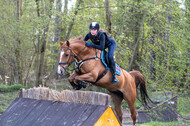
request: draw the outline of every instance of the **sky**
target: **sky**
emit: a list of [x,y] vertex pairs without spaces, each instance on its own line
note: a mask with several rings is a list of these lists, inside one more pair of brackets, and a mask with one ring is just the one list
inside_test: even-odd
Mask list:
[[180,4],[181,2],[180,8],[185,8],[184,4],[185,0],[177,0]]

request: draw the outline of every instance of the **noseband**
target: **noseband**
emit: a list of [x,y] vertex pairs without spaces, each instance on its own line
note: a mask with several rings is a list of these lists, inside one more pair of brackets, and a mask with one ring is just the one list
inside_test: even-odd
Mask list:
[[74,56],[74,52],[73,54],[70,46],[70,49],[64,49],[66,50],[61,49],[60,51],[64,51],[64,52],[68,50],[70,50],[70,53],[69,58],[67,62],[61,62],[57,63],[60,65],[65,64],[63,65],[68,64],[69,67],[72,63],[73,62],[69,63],[69,61],[72,55],[72,59]]

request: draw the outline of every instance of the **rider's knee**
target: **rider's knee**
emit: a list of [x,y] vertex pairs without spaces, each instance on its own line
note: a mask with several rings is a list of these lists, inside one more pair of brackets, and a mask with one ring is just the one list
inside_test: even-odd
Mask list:
[[114,59],[112,55],[108,55],[108,57],[109,61],[115,60]]

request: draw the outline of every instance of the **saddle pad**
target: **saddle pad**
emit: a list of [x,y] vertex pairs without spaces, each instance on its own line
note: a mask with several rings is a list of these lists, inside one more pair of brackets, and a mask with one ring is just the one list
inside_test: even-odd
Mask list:
[[[104,53],[105,55],[105,51],[102,51],[101,54],[101,60],[104,65],[105,65],[106,69],[110,70],[111,72],[111,70],[106,63]],[[116,73],[117,75],[121,75],[121,68],[119,67],[120,66],[115,63],[116,67]]]

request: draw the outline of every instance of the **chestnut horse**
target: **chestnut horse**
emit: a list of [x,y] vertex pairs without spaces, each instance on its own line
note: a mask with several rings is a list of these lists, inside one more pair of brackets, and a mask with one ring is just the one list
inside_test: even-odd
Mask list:
[[145,83],[145,79],[143,75],[138,71],[132,71],[128,73],[128,72],[123,69],[121,69],[121,75],[117,77],[119,81],[118,83],[112,84],[111,79],[112,81],[112,74],[109,70],[102,78],[98,80],[97,79],[102,72],[106,69],[100,59],[100,55],[101,51],[93,48],[91,47],[87,47],[86,48],[85,43],[87,43],[80,39],[82,39],[82,37],[78,37],[72,40],[68,40],[64,43],[60,41],[61,50],[59,52],[59,57],[58,74],[62,74],[61,75],[65,73],[66,68],[68,68],[70,64],[74,62],[81,65],[79,65],[77,70],[76,68],[68,79],[71,85],[76,89],[80,89],[76,84],[75,82],[79,83],[81,81],[90,82],[97,86],[104,88],[106,88],[110,93],[112,100],[114,104],[114,108],[119,119],[122,124],[122,110],[121,105],[123,98],[128,104],[130,109],[131,115],[133,121],[133,125],[137,124],[136,123],[136,113],[135,108],[136,94],[136,90],[138,86],[140,86],[141,100],[141,101],[144,105],[148,106],[148,101],[151,101],[147,94]]

